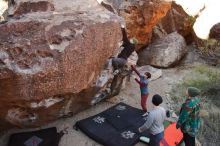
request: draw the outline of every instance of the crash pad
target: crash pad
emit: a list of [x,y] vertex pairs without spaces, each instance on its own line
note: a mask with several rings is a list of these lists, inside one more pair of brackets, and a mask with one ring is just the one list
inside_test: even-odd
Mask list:
[[[144,131],[143,133],[138,133],[138,128],[143,125],[146,121],[147,120],[147,116],[141,116],[145,113],[140,109],[135,108],[124,103],[120,103],[98,114],[79,121],[75,123],[77,124],[74,126],[78,128],[88,136],[97,142],[105,146],[132,146],[139,142],[141,136],[149,138],[150,137],[148,131]],[[161,146],[177,146],[172,144],[179,144],[182,139],[181,131],[177,130],[175,127],[175,123],[172,123],[168,121],[165,121],[164,124],[165,129],[164,134],[164,138],[161,143]]]
[[147,131],[141,133],[138,132],[138,128],[145,123],[147,116],[143,117],[144,112],[141,110],[130,106],[124,103],[120,103],[98,114],[79,121],[74,125],[78,128],[88,136],[99,143],[106,146],[132,146],[139,142],[140,135],[141,136],[147,136],[148,138],[149,134],[148,135]]
[[177,146],[182,142],[183,138],[183,137],[182,133],[180,129],[176,129],[176,123],[173,123],[171,124],[167,127],[166,128],[164,132],[164,138],[161,142],[160,146]]
[[11,135],[8,144],[8,146],[58,146],[60,139],[62,135],[59,133],[57,133],[57,131],[56,127],[52,127],[52,128],[43,129],[34,131],[26,132],[16,133]]

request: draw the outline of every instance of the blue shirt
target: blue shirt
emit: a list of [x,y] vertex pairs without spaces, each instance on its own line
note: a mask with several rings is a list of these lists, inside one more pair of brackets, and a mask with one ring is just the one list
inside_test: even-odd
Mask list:
[[145,95],[149,94],[149,91],[148,86],[149,80],[145,78],[146,77],[141,75],[140,78],[140,85],[141,95]]

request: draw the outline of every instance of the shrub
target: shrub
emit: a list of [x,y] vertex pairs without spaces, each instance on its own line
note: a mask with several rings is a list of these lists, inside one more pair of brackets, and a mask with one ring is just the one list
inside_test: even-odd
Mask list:
[[193,86],[198,88],[202,90],[201,96],[201,110],[205,111],[208,113],[207,115],[202,117],[202,125],[200,131],[200,133],[198,137],[202,144],[207,146],[220,145],[220,69],[218,68],[210,67],[205,65],[201,65],[195,67],[188,73],[184,77],[182,82],[181,82],[173,88],[171,92],[171,96],[175,104],[173,107],[177,113],[178,113],[182,103],[185,101],[185,92],[188,86]]

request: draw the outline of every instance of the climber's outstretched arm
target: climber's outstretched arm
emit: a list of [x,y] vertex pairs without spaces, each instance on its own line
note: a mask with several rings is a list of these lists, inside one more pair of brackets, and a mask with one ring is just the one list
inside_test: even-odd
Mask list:
[[135,80],[140,86],[146,86],[146,84],[142,82],[140,82],[136,77]]
[[141,75],[140,74],[133,65],[131,65],[131,68],[134,72],[135,70],[135,72],[140,78]]

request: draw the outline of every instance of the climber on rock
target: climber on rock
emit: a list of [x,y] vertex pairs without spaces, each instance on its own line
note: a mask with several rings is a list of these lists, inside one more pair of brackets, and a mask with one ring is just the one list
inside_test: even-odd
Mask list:
[[118,56],[118,58],[125,58],[123,59],[127,60],[131,54],[135,51],[135,44],[139,43],[138,42],[135,38],[133,38],[129,40],[127,36],[126,29],[125,31],[125,26],[123,25],[121,25],[121,29],[123,36],[123,43],[122,45],[123,49]]
[[125,31],[125,26],[123,25],[121,25],[121,29],[123,36],[123,43],[122,45],[123,49],[116,58],[112,58],[112,65],[114,69],[114,71],[118,72],[117,70],[121,69],[122,70],[125,66],[126,68],[127,60],[132,53],[133,53],[135,49],[135,45],[137,42],[137,40],[135,39],[131,39],[129,40],[127,36],[126,29]]
[[140,82],[136,77],[135,80],[140,86],[141,96],[141,106],[144,112],[147,112],[147,99],[149,95],[149,91],[148,87],[149,79],[151,78],[151,74],[149,72],[145,72],[144,75],[141,75],[132,64],[131,69],[139,76],[140,80]]
[[118,94],[119,94],[120,90],[125,82],[126,77],[131,75],[132,72],[133,71],[128,68],[127,61],[130,56],[134,51],[135,49],[135,44],[138,42],[136,41],[138,40],[134,39],[129,40],[127,36],[126,29],[125,31],[125,27],[122,23],[121,28],[123,36],[123,43],[122,45],[123,49],[119,54],[118,56],[114,58],[115,57],[110,58],[112,67],[113,67],[113,73],[114,77],[111,84],[111,95],[114,96]]
[[123,58],[112,58],[112,64],[114,71],[122,69],[126,66],[127,62],[128,61]]

